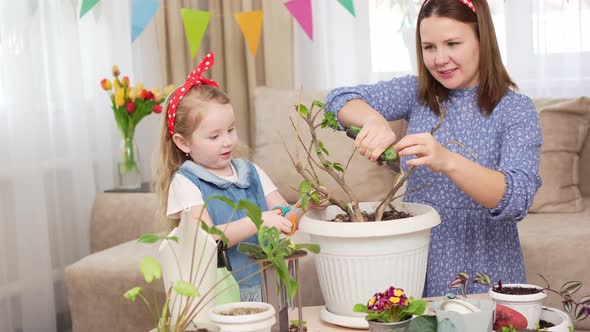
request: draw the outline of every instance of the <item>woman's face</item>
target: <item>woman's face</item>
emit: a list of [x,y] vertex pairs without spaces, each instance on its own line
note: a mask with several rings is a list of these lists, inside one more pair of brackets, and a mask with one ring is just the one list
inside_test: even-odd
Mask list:
[[448,89],[458,89],[476,86],[479,84],[479,42],[475,32],[471,25],[449,18],[436,16],[432,16],[422,20],[420,26],[420,34],[423,59],[426,67],[435,79]]

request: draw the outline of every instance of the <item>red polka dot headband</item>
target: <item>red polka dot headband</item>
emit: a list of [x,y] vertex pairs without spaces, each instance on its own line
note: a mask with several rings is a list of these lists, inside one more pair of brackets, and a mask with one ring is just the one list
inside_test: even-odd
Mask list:
[[178,104],[185,94],[194,86],[199,86],[203,84],[210,85],[219,88],[219,84],[213,80],[207,78],[201,75],[213,66],[214,62],[214,54],[211,52],[204,57],[194,71],[189,74],[185,83],[174,92],[168,104],[167,111],[168,117],[167,124],[171,137],[174,133],[174,128],[175,116]]
[[[463,3],[467,6],[475,13],[476,13],[475,7],[472,2],[471,0],[458,0]],[[428,2],[430,0],[425,0],[424,3],[424,4]]]

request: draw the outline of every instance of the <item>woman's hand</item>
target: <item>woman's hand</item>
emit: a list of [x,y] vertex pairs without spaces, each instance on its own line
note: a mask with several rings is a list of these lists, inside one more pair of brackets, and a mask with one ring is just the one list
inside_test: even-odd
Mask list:
[[285,218],[281,216],[281,212],[277,210],[269,210],[271,211],[266,211],[262,213],[263,225],[270,228],[275,227],[280,231],[284,233],[291,233],[293,226],[292,222]]
[[380,115],[372,116],[367,119],[358,135],[356,136],[355,144],[359,150],[360,154],[371,161],[376,161],[382,153],[394,143],[396,136],[386,120]]
[[429,133],[421,133],[419,134],[411,134],[402,138],[394,147],[399,156],[406,156],[413,155],[417,158],[406,161],[409,166],[426,166],[434,172],[441,172],[446,173],[452,168],[452,157],[453,153],[444,147]]

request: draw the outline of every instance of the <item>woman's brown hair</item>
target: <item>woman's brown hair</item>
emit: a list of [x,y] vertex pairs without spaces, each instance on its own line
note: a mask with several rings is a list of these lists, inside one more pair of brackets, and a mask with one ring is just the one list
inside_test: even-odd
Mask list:
[[441,112],[439,101],[448,100],[449,90],[436,80],[430,73],[425,65],[422,53],[422,44],[420,32],[420,25],[423,19],[435,16],[448,18],[468,24],[472,26],[479,41],[479,86],[477,102],[481,112],[489,116],[508,89],[517,89],[516,85],[509,76],[502,62],[489,7],[486,0],[472,0],[476,12],[472,11],[467,5],[458,0],[428,0],[423,3],[418,16],[416,32],[416,47],[418,67],[418,98],[421,103],[430,107],[438,116]]
[[[154,179],[154,188],[158,195],[160,204],[159,209],[159,213],[166,221],[166,213],[168,202],[168,194],[170,183],[172,176],[186,160],[190,160],[190,156],[188,156],[177,147],[172,138],[167,125],[167,110],[170,99],[175,93],[173,91],[167,98],[164,104],[165,115],[162,120],[162,125],[160,135],[159,157],[155,168]],[[187,140],[189,140],[201,121],[206,102],[215,102],[221,104],[229,104],[230,100],[224,92],[210,85],[201,85],[199,86],[194,86],[187,92],[179,103],[175,112],[174,133],[179,134]]]

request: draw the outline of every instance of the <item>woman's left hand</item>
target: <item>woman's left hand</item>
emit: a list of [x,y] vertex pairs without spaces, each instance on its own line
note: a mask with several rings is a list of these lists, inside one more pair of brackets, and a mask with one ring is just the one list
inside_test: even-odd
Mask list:
[[418,134],[411,134],[402,138],[394,147],[399,156],[405,156],[414,155],[417,157],[406,162],[410,166],[427,166],[434,172],[447,172],[451,166],[451,162],[452,152],[444,147],[429,133],[422,133]]

